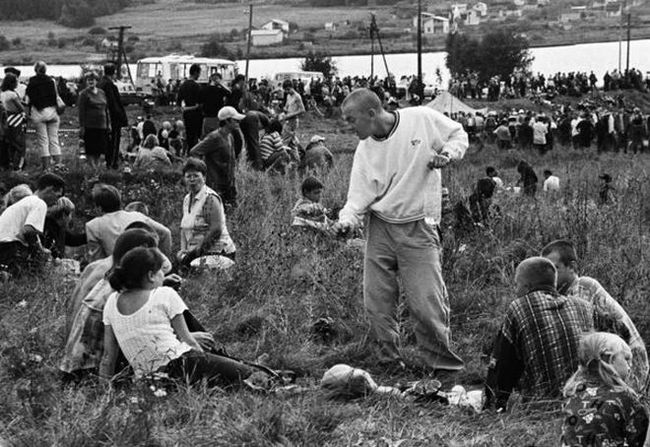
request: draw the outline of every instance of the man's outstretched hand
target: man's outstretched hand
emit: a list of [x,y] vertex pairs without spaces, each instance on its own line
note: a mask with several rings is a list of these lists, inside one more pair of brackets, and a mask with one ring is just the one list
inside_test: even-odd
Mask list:
[[438,169],[442,168],[446,166],[450,163],[451,159],[446,153],[442,153],[440,154],[434,154],[431,158],[427,165],[429,169]]
[[337,221],[331,226],[330,231],[333,236],[341,237],[345,237],[349,235],[354,230],[354,226],[349,222],[345,222]]

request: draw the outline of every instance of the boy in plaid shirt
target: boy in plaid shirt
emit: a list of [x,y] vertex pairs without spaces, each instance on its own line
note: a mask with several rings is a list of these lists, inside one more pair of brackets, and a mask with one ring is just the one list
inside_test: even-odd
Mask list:
[[516,387],[525,399],[560,398],[562,386],[577,368],[577,357],[579,338],[583,333],[593,329],[593,307],[583,299],[561,296],[556,290],[557,272],[554,265],[546,258],[534,257],[525,260],[517,267],[515,277],[517,298],[509,305],[504,322],[496,338],[488,369],[485,393],[486,397],[485,407],[495,404],[497,409],[504,410],[512,390]]

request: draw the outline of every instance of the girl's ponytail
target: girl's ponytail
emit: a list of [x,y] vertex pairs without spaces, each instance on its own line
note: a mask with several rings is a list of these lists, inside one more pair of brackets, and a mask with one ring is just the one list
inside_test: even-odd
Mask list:
[[628,391],[635,395],[633,390],[617,372],[610,362],[611,358],[616,354],[630,349],[623,339],[614,334],[603,332],[592,332],[584,335],[579,342],[578,358],[579,364],[577,371],[568,380],[563,389],[563,393],[565,397],[570,397],[574,395],[578,386],[589,376],[593,377],[596,376],[607,386],[615,390],[621,390]]
[[141,287],[148,273],[152,272],[156,272],[162,268],[163,262],[163,258],[158,249],[154,248],[137,247],[128,251],[122,258],[119,264],[115,266],[113,271],[109,277],[109,283],[114,290],[121,291],[136,289]]

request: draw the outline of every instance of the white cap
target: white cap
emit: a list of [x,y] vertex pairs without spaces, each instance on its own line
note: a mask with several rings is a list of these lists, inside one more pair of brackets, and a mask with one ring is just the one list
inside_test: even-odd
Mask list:
[[310,143],[315,143],[323,141],[325,141],[325,139],[323,136],[317,135],[311,136]]
[[234,119],[238,121],[242,120],[246,116],[236,111],[238,110],[231,106],[225,106],[218,111],[218,117],[219,121],[223,121],[229,119]]

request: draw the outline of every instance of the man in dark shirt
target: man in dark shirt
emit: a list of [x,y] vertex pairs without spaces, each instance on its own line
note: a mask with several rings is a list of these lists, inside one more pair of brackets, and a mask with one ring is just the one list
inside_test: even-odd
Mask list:
[[203,122],[203,116],[200,104],[201,96],[201,88],[197,81],[200,75],[201,67],[197,64],[192,64],[189,72],[190,78],[183,82],[179,90],[177,98],[177,104],[181,106],[183,113],[183,120],[185,125],[188,148],[196,145],[199,139]]
[[102,89],[106,96],[111,125],[110,146],[106,158],[106,164],[108,168],[117,169],[119,161],[121,133],[123,127],[128,126],[128,119],[123,105],[121,101],[121,97],[118,89],[114,82],[115,78],[116,66],[111,63],[104,66],[104,75],[98,84],[98,88]]
[[[246,80],[244,75],[239,74],[233,79],[231,86],[231,93],[226,104],[235,108],[238,112],[243,113],[244,111],[242,107],[245,92]],[[232,134],[235,154],[238,160],[244,143],[243,137],[239,129],[235,129]]]
[[206,184],[218,193],[227,208],[236,207],[237,192],[235,182],[235,173],[236,159],[231,136],[234,131],[238,131],[239,122],[246,116],[239,113],[232,106],[225,106],[218,112],[219,129],[212,132],[190,150],[190,156],[203,156],[207,167]]
[[203,118],[202,137],[219,128],[218,113],[226,104],[230,95],[230,90],[222,85],[222,76],[218,73],[213,73],[210,77],[210,81],[208,85],[202,88],[201,99],[203,114]]

